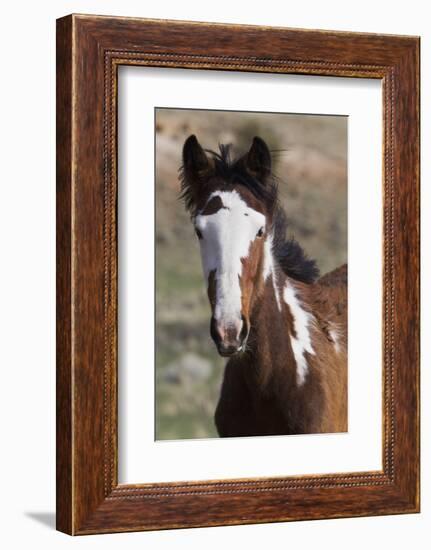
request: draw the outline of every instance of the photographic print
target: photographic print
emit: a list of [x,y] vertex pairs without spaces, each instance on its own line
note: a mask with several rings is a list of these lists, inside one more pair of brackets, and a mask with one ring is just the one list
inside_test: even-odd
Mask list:
[[346,432],[348,428],[347,401],[347,116],[155,108],[155,150],[156,166],[155,189],[155,272],[156,440],[254,436],[272,436]]
[[57,20],[57,529],[71,535],[419,512],[419,37],[72,15]]

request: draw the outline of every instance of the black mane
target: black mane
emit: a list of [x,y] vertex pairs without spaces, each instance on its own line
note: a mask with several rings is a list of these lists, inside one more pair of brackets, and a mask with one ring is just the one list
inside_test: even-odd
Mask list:
[[[220,180],[228,189],[239,185],[243,186],[248,190],[258,199],[264,202],[268,211],[272,213],[273,223],[273,254],[279,266],[287,276],[305,283],[312,283],[316,281],[320,274],[315,260],[309,258],[297,241],[293,238],[287,238],[286,234],[288,225],[285,213],[279,203],[278,196],[278,180],[271,172],[262,182],[252,175],[243,162],[243,157],[233,158],[230,145],[219,144],[219,152],[204,150],[211,156],[213,164],[212,176]],[[180,197],[184,200],[187,209],[193,213],[195,209],[194,197],[190,183],[187,179],[185,170],[183,165],[180,169],[181,193]],[[205,181],[200,184],[205,186]]]
[[319,278],[320,272],[315,260],[308,257],[303,249],[297,241],[293,237],[289,238],[286,236],[288,224],[284,210],[278,204],[273,220],[273,255],[280,267],[286,275],[298,281],[311,284]]

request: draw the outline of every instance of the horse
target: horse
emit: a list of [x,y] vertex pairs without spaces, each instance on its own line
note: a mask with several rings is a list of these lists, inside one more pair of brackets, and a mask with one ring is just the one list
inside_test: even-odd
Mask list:
[[248,152],[233,159],[231,145],[219,145],[219,152],[203,149],[194,134],[184,142],[180,169],[181,197],[190,215],[199,244],[203,269],[211,311],[210,333],[220,355],[227,358],[219,399],[215,412],[215,424],[220,437],[334,433],[347,431],[347,264],[342,266],[320,278],[316,262],[308,258],[296,240],[286,238],[287,219],[278,199],[279,183],[272,170],[271,152],[263,139],[255,136]]

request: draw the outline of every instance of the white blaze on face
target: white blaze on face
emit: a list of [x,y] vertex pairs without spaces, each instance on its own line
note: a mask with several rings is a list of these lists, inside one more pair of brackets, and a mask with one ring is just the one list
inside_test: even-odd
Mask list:
[[250,245],[261,228],[265,228],[265,219],[264,215],[249,207],[236,191],[227,192],[217,191],[210,195],[207,204],[214,197],[219,196],[224,206],[216,212],[208,215],[198,214],[195,218],[195,225],[202,235],[200,242],[201,255],[204,274],[207,281],[211,272],[215,270],[216,290],[216,302],[214,310],[214,316],[217,321],[221,321],[227,324],[232,323],[241,318],[241,297],[240,278],[242,271],[242,264],[241,259],[248,257]]
[[297,367],[297,381],[298,385],[302,385],[305,380],[306,375],[308,371],[308,365],[305,355],[305,351],[314,356],[314,351],[312,346],[310,332],[310,325],[313,320],[313,315],[304,310],[300,302],[297,297],[294,287],[287,281],[284,290],[283,297],[285,302],[289,307],[292,315],[296,337],[292,335],[290,336],[293,351]]

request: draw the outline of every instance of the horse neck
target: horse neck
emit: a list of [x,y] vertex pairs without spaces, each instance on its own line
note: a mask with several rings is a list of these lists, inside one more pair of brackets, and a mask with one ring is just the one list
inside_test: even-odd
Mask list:
[[294,313],[285,299],[285,295],[291,293],[295,284],[275,265],[272,270],[267,274],[262,292],[252,312],[251,319],[250,348],[258,377],[258,383],[264,388],[271,384],[275,387],[280,383],[296,387],[298,369],[289,336],[296,334]]

